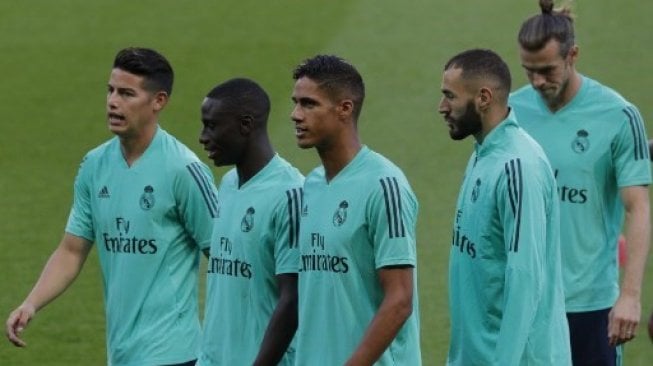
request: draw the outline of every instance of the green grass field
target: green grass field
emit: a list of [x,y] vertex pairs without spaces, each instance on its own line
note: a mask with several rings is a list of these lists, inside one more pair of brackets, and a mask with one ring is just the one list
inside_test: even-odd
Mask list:
[[[290,118],[291,69],[301,60],[318,53],[336,53],[350,60],[358,67],[366,82],[367,96],[360,124],[363,142],[396,162],[406,172],[421,203],[418,226],[419,286],[424,365],[443,365],[448,345],[447,260],[455,199],[473,140],[453,143],[437,111],[442,64],[453,54],[470,47],[493,48],[511,65],[515,88],[527,82],[517,60],[516,33],[522,21],[537,10],[537,1],[418,0],[406,1],[341,0],[335,1],[300,0],[269,2],[248,0],[206,1],[133,1],[34,0],[0,2],[0,208],[0,316],[4,322],[6,316],[26,295],[61,236],[71,202],[73,178],[83,153],[110,137],[105,121],[105,90],[114,54],[122,47],[136,45],[157,48],[171,60],[177,76],[171,103],[163,115],[162,125],[203,157],[197,138],[200,126],[198,108],[205,93],[216,83],[235,76],[247,76],[258,80],[271,94],[273,105],[270,130],[277,150],[306,173],[318,162],[315,152],[296,149]],[[576,5],[578,41],[581,47],[579,70],[613,87],[640,107],[649,131],[653,131],[653,109],[648,88],[653,85],[651,40],[652,26],[645,26],[653,9],[653,2],[634,0],[578,0]],[[0,340],[0,365],[101,365],[106,363],[103,308],[97,256],[93,252],[78,280],[65,294],[41,312],[24,334],[28,348],[18,349]],[[626,365],[651,365],[653,345],[640,325],[638,337],[626,347]],[[648,266],[644,285],[643,314],[653,311],[653,265]]]

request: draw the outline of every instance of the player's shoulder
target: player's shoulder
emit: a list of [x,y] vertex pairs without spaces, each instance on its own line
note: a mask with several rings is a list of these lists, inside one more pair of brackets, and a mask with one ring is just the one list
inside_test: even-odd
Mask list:
[[181,167],[184,167],[192,163],[200,163],[204,165],[198,157],[189,147],[172,135],[160,127],[159,132],[160,136],[160,144],[163,156],[166,160],[166,165]]
[[113,149],[119,147],[119,140],[117,136],[114,137],[104,142],[92,149],[87,152],[86,157],[89,158],[99,158],[108,153]]
[[[393,162],[389,159],[365,146],[345,168],[347,170],[338,174],[341,175],[338,179],[343,179],[359,188],[367,188],[371,184],[377,183],[384,178],[396,178],[400,184],[408,185],[408,181],[402,170]],[[305,186],[309,186],[315,184],[324,184],[326,181],[325,174],[325,170],[323,166],[319,166],[306,175]]]
[[502,171],[509,172],[522,170],[529,177],[534,178],[538,178],[549,176],[552,170],[548,159],[543,149],[539,143],[524,130],[520,128],[517,133],[519,137],[516,141],[515,148],[511,153],[504,154],[501,159],[497,159],[497,163],[503,167]]
[[519,137],[515,140],[519,147],[521,155],[527,155],[527,157],[536,157],[545,156],[544,151],[541,146],[533,136],[526,130],[520,126],[516,131],[516,135]]
[[213,176],[209,167],[203,162],[199,158],[195,153],[182,142],[177,139],[177,138],[161,128],[159,129],[157,138],[160,138],[159,144],[160,152],[160,158],[163,163],[161,168],[171,177],[186,177],[190,175],[195,179],[201,178],[208,181],[213,182]]
[[238,187],[238,182],[239,180],[237,170],[234,166],[234,168],[229,169],[226,173],[225,172],[220,180],[220,187]]
[[398,179],[402,182],[408,183],[407,179],[402,169],[391,160],[385,156],[375,151],[370,149],[365,157],[366,158],[365,165],[365,173],[363,176],[369,179],[377,181],[383,178],[392,177]]
[[324,166],[320,165],[311,170],[306,176],[304,185],[307,186],[309,185],[320,184],[326,181],[326,178]]
[[492,142],[492,151],[490,154],[491,164],[495,164],[500,167],[509,164],[514,164],[518,162],[521,165],[531,165],[539,167],[545,167],[548,163],[545,153],[540,144],[524,129],[519,124],[514,118],[514,114],[511,114],[513,121],[505,125],[501,125],[502,129],[501,133]]
[[175,137],[164,130],[160,129],[157,138],[159,139],[156,146],[156,161],[151,161],[152,164],[150,168],[165,177],[167,182],[172,185],[175,194],[181,194],[190,187],[197,187],[208,196],[210,191],[216,190],[214,175],[210,168],[198,158],[196,154]]
[[275,155],[273,162],[275,165],[275,174],[278,180],[284,185],[290,188],[297,187],[301,187],[303,184],[305,179],[302,173],[288,161],[279,155]]
[[534,98],[537,94],[535,90],[532,86],[532,85],[527,83],[521,87],[510,93],[509,98],[511,101],[514,100],[521,101],[525,99]]
[[366,157],[365,171],[361,174],[363,181],[358,184],[360,196],[374,201],[388,199],[400,196],[407,200],[403,204],[408,204],[412,207],[417,208],[417,199],[413,190],[407,178],[402,169],[391,160],[383,155],[371,149]]
[[621,94],[611,87],[607,86],[596,80],[586,76],[583,76],[583,83],[587,83],[588,96],[587,101],[592,102],[609,103],[609,105],[619,108],[625,107],[632,104],[621,95]]
[[614,89],[586,76],[583,76],[583,81],[586,85],[587,90],[582,104],[579,108],[589,114],[595,116],[595,121],[603,121],[612,124],[616,122],[629,126],[628,121],[640,120],[641,116],[638,108],[618,92]]
[[111,158],[111,156],[116,155],[116,149],[119,149],[119,142],[118,137],[113,137],[92,149],[87,152],[82,159],[80,166],[83,166],[88,168],[93,167],[99,165],[103,161]]
[[537,101],[538,95],[534,88],[529,84],[527,84],[516,90],[509,95],[509,106],[517,108],[524,108],[533,107],[537,105]]

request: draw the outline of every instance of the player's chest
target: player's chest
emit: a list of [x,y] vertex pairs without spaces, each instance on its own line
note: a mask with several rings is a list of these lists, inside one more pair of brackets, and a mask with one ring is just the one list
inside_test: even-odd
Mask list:
[[[478,258],[495,259],[503,256],[503,227],[500,216],[500,209],[497,197],[497,180],[499,179],[496,166],[489,168],[480,166],[466,174],[458,199],[455,215],[451,243],[452,260],[473,265]],[[511,179],[515,179],[514,184],[519,185],[516,175]]]
[[300,224],[303,239],[311,236],[324,238],[335,246],[344,245],[362,235],[366,235],[368,224],[366,215],[367,203],[367,194],[362,192],[348,192],[344,190],[324,189],[317,191],[304,193]]
[[238,242],[240,246],[255,246],[261,242],[261,238],[269,233],[276,219],[274,215],[274,207],[276,203],[273,197],[262,195],[251,195],[241,194],[237,191],[226,192],[221,190],[219,193],[218,216],[214,222],[214,235],[228,238],[233,242]]
[[128,216],[135,220],[152,221],[164,216],[173,210],[175,206],[175,199],[172,193],[172,178],[157,174],[126,171],[120,172],[108,172],[100,171],[93,176],[89,193],[95,218],[101,222],[117,217]]
[[541,146],[545,152],[554,171],[559,170],[575,173],[591,173],[597,166],[610,164],[612,144],[615,138],[614,126],[602,120],[585,120],[574,114],[558,118],[551,117],[529,125],[527,131]]
[[[496,215],[497,211],[496,186],[500,175],[505,174],[504,167],[495,164],[485,165],[480,162],[469,169],[465,174],[458,198],[455,222],[457,226],[465,227],[468,230],[472,230],[482,232],[491,224],[490,218]],[[487,157],[483,160],[493,160],[493,157]]]

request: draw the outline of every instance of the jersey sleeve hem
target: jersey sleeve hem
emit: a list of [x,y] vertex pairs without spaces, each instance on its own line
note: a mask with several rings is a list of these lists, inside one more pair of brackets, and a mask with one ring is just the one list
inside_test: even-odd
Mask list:
[[210,249],[211,243],[211,241],[210,240],[206,240],[200,243],[197,243],[199,248],[202,250],[206,249]]
[[285,267],[280,268],[276,269],[275,274],[275,275],[290,274],[295,274],[299,273],[298,268]]
[[618,186],[620,188],[635,186],[640,186],[649,185],[652,183],[651,179],[643,178],[642,179],[623,182],[620,182]]
[[376,269],[380,269],[384,267],[398,265],[408,265],[412,267],[416,267],[416,260],[413,258],[392,258],[390,259],[386,259],[382,261],[376,263]]
[[95,238],[91,237],[90,236],[83,233],[79,233],[74,231],[73,229],[67,228],[65,231],[65,233],[75,236],[83,238],[93,243],[95,242]]

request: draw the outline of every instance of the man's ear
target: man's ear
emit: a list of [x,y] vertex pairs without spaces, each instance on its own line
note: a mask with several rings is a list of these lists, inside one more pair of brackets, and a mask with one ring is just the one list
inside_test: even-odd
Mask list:
[[477,98],[477,107],[479,111],[485,111],[489,107],[493,100],[494,94],[493,96],[493,91],[488,87],[481,87],[479,90]]
[[354,102],[350,99],[343,99],[339,104],[337,108],[337,112],[339,117],[341,120],[345,120],[351,118],[353,114],[354,104]]
[[169,99],[168,93],[164,91],[159,91],[154,95],[153,102],[153,108],[155,112],[159,112],[166,106]]
[[239,130],[241,134],[241,135],[246,136],[250,134],[253,128],[254,118],[250,115],[240,115],[238,119],[240,124],[239,126]]
[[567,56],[569,61],[570,65],[574,66],[578,58],[579,54],[579,46],[577,45],[573,45],[570,49]]

